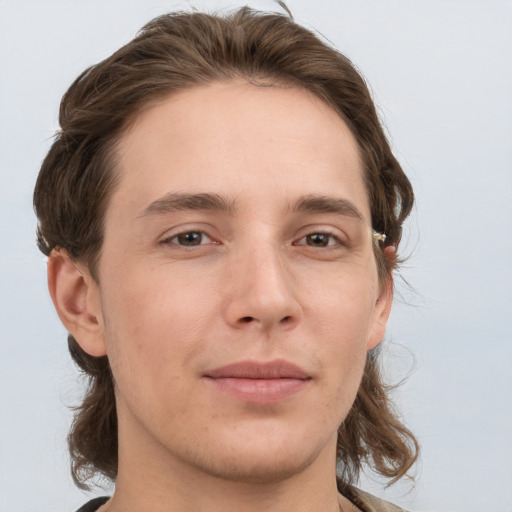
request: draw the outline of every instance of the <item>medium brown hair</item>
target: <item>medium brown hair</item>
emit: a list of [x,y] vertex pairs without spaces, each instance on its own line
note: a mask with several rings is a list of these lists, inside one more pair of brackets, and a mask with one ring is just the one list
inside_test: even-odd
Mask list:
[[[172,13],[157,18],[148,23],[133,40],[105,60],[83,72],[68,89],[61,102],[59,119],[61,127],[42,165],[35,189],[34,204],[38,219],[37,239],[40,250],[47,256],[55,249],[65,250],[74,260],[86,265],[95,280],[102,244],[105,212],[116,183],[115,143],[143,108],[174,93],[197,85],[242,78],[252,83],[295,86],[312,92],[339,113],[356,138],[362,156],[374,230],[387,234],[386,242],[374,248],[381,282],[390,278],[396,261],[384,256],[384,246],[399,245],[404,220],[414,204],[412,187],[390,149],[365,82],[346,57],[320,40],[316,35],[295,23],[290,14],[262,13],[245,7],[226,16],[197,13]],[[389,401],[388,390],[380,374],[377,349],[369,352],[362,381],[354,405],[339,430],[337,451],[339,480],[342,488],[356,481],[364,463],[394,482],[404,476],[417,458],[418,445],[412,433],[400,422]],[[70,354],[88,379],[89,385],[81,405],[77,409],[68,439],[72,461],[72,475],[78,486],[86,488],[85,482],[97,473],[115,481],[118,467],[117,422],[113,379],[107,357],[96,358],[85,353],[70,334],[68,340]]]

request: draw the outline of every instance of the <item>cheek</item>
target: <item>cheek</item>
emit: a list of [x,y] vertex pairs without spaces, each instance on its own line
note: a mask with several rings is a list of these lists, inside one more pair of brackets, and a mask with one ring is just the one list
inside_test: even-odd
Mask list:
[[108,353],[116,380],[120,381],[125,375],[129,381],[131,375],[136,374],[141,383],[152,380],[154,386],[162,386],[167,389],[171,379],[181,379],[180,370],[201,351],[201,343],[204,338],[205,330],[211,323],[215,310],[214,298],[208,292],[208,288],[200,287],[198,283],[188,279],[171,278],[171,272],[163,272],[158,269],[141,271],[138,277],[134,272],[126,273],[131,276],[130,280],[120,279],[119,275],[113,274],[104,288],[108,292],[102,299],[104,305],[105,333]]
[[347,343],[356,345],[360,342],[366,342],[370,331],[378,295],[378,285],[375,265],[369,263],[365,265],[340,267],[324,275],[317,274],[304,282],[309,283],[302,292],[307,301],[304,306],[310,309],[309,316],[318,320],[318,327],[333,337],[338,337]]
[[367,354],[367,343],[371,332],[377,292],[376,288],[377,278],[373,278],[372,271],[376,274],[373,266],[362,269],[351,269],[336,276],[331,275],[321,288],[309,287],[306,294],[308,298],[309,337],[316,340],[316,351],[321,355],[327,379],[326,383],[334,393],[335,400],[343,402],[341,409],[351,405],[361,381]]

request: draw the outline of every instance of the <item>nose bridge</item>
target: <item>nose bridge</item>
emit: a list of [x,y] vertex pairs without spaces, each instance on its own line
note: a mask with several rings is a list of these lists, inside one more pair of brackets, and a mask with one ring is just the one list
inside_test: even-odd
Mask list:
[[292,273],[286,263],[286,257],[282,249],[276,242],[269,240],[264,241],[260,240],[256,243],[247,243],[237,251],[236,260],[233,265],[231,279],[233,283],[233,290],[228,308],[228,320],[238,326],[250,323],[255,323],[266,329],[279,324],[292,325],[298,318],[300,310],[295,291]]

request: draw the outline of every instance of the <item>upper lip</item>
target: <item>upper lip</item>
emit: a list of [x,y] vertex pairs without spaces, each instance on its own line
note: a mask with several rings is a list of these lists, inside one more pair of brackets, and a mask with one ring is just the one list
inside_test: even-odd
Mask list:
[[285,360],[275,360],[268,362],[244,361],[235,363],[220,367],[206,372],[204,376],[212,378],[228,378],[251,379],[299,379],[306,380],[311,376],[298,366]]

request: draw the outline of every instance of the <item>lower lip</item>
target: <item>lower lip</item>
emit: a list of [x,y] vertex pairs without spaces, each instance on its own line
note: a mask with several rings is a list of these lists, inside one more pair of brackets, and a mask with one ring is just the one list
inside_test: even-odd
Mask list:
[[262,404],[279,402],[293,396],[305,388],[310,380],[306,379],[283,378],[277,379],[259,379],[229,378],[207,378],[217,389],[234,397],[243,401]]

